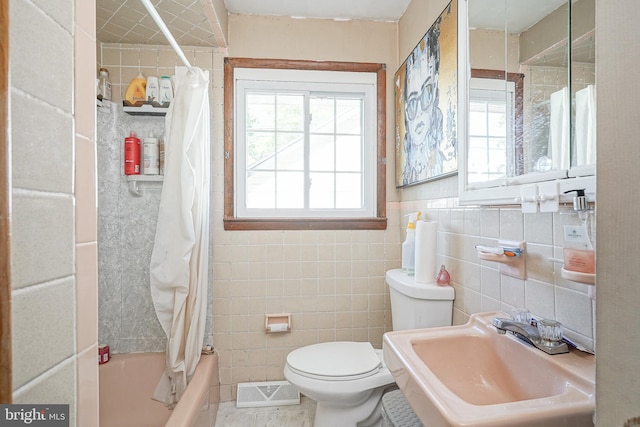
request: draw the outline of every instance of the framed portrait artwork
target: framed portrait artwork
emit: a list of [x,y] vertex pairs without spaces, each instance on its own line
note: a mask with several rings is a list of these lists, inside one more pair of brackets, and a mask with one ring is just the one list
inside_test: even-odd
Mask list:
[[395,127],[396,187],[403,187],[434,179],[440,178],[457,173],[457,100],[457,0],[452,0],[436,20],[399,68],[394,77],[395,103]]

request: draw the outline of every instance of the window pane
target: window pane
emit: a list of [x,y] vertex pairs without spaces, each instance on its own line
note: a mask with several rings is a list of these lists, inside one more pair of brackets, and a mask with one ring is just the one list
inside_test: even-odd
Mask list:
[[334,208],[334,173],[311,173],[310,176],[311,182],[309,196],[310,209],[330,209]]
[[347,174],[343,173],[338,173],[336,176],[336,208],[340,209],[355,208],[361,208],[362,201],[361,182],[361,174],[357,174],[351,173]]
[[246,100],[246,129],[275,130],[275,94],[252,93],[248,93]]
[[247,177],[247,188],[246,207],[252,209],[258,209],[275,208],[275,172],[248,172]]
[[336,171],[343,171],[360,172],[362,164],[361,157],[362,150],[361,137],[359,136],[350,136],[338,135],[336,143]]
[[334,106],[335,99],[327,97],[311,97],[310,102],[310,111],[311,115],[310,132],[316,132],[331,133],[335,132],[335,104]]
[[282,209],[300,209],[304,208],[304,174],[301,172],[279,172],[277,176],[277,208]]
[[470,150],[479,149],[486,150],[487,144],[487,138],[485,137],[481,137],[475,136],[477,137],[470,137],[469,140],[469,148]]
[[335,170],[334,157],[334,139],[333,135],[310,135],[310,157],[309,162],[311,171],[329,171],[333,172]]
[[495,109],[491,108],[487,116],[488,126],[489,130],[488,134],[492,136],[506,136],[506,115],[503,108],[503,112],[497,111],[490,111]]
[[277,94],[277,128],[281,131],[283,130],[304,131],[304,95]]
[[304,133],[279,133],[277,137],[277,164],[279,170],[296,170],[300,171],[304,170]]
[[246,157],[246,165],[247,169],[274,169],[275,167],[274,159],[275,151],[275,132],[247,132],[246,139],[247,154]]
[[336,121],[337,125],[336,130],[337,133],[352,134],[362,134],[361,125],[361,111],[362,101],[359,99],[336,99]]
[[486,117],[485,104],[480,102],[473,102],[470,104],[469,121],[469,133],[472,135],[486,135],[487,129]]
[[492,150],[498,150],[504,152],[502,153],[506,153],[506,149],[505,138],[501,138],[497,137],[499,138],[489,138],[488,141],[488,148]]
[[487,170],[487,152],[486,148],[481,148],[479,149],[470,149],[468,155],[468,167],[471,172],[483,172]]

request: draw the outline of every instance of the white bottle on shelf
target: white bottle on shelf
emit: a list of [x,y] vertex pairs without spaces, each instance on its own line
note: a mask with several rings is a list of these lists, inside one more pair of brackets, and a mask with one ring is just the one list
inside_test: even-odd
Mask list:
[[159,82],[157,77],[153,76],[150,76],[147,78],[146,93],[147,102],[153,102],[160,103],[159,94]]
[[171,79],[169,76],[161,76],[159,85],[160,87],[159,94],[160,104],[164,106],[169,103],[173,101],[173,91]]
[[144,167],[143,171],[144,175],[159,175],[159,146],[158,139],[154,137],[153,133],[151,130],[148,137],[144,138],[143,144],[144,146]]

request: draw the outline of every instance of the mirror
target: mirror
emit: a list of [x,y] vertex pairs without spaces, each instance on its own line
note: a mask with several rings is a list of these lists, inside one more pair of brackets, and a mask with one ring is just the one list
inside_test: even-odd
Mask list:
[[596,109],[595,86],[596,77],[595,64],[595,46],[596,42],[595,19],[595,0],[573,0],[571,6],[571,79],[572,131],[571,162],[572,168],[569,172],[569,176],[589,175],[594,173],[596,158]]
[[[467,13],[460,21],[461,35],[468,43],[462,46],[464,61],[470,67],[465,71],[467,87],[459,89],[467,96],[462,105],[467,105],[465,124],[460,133],[468,137],[461,141],[460,171],[461,201],[478,200],[477,196],[469,197],[468,191],[492,188],[507,188],[528,183],[591,175],[595,174],[595,0],[460,0],[467,5]],[[520,190],[505,192],[506,202],[513,203]],[[503,196],[489,196],[493,201]]]

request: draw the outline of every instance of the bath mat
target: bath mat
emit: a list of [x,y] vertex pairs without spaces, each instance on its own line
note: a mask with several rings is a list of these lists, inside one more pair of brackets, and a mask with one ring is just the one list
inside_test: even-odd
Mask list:
[[300,393],[295,387],[287,381],[273,381],[269,382],[262,382],[240,383],[238,385],[236,407],[240,408],[245,407],[255,407],[278,406],[293,405],[300,404]]

